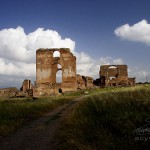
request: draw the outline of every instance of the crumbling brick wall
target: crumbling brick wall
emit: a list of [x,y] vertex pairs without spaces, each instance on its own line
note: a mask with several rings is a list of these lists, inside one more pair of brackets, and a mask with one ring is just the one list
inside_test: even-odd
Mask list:
[[31,89],[32,89],[32,87],[31,80],[25,79],[22,84],[22,87],[20,89],[21,91],[26,92]]
[[[76,67],[76,58],[70,51],[70,49],[66,48],[62,48],[58,49],[38,49],[36,52],[36,86],[34,90],[35,95],[39,96],[42,95],[48,95],[51,93],[59,92],[58,91],[58,89],[61,88],[63,92],[68,91],[75,91],[77,90],[77,86]],[[56,78],[56,74],[58,70],[62,70],[62,82],[59,84],[57,83]],[[54,57],[53,55],[55,51],[59,52],[60,53],[60,57]],[[57,67],[61,64],[61,68]]]
[[22,87],[20,88],[20,92],[18,92],[17,96],[22,96],[20,95],[25,96],[33,96],[33,90],[34,86],[31,84],[31,80],[27,79],[25,79],[22,84]]
[[80,89],[86,89],[86,78],[87,77],[83,76],[77,74],[77,88]]
[[132,86],[136,84],[135,81],[135,77],[133,78],[128,78],[128,84]]
[[88,89],[93,87],[93,78],[91,77],[85,76],[77,75],[77,85],[78,89]]
[[[101,67],[100,65],[100,70],[99,75],[100,73],[100,78],[103,77],[105,77],[105,83],[101,83],[107,86],[112,86],[125,85],[129,85],[128,70],[127,65],[102,65]],[[135,85],[135,77],[132,81],[133,84],[131,85]]]
[[93,86],[93,78],[88,76],[86,76],[86,87],[88,88],[92,88]]
[[10,87],[12,88],[4,88],[0,89],[0,97],[15,97],[18,91],[19,90],[15,87]]

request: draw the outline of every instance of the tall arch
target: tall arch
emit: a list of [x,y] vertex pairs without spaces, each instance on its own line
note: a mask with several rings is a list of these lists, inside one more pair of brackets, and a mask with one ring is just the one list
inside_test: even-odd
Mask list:
[[62,66],[59,64],[57,64],[57,68],[56,77],[56,83],[62,83]]
[[[36,83],[37,93],[36,91],[37,96],[40,95],[40,92],[47,91],[49,94],[57,91],[57,89],[61,88],[63,92],[66,91],[73,91],[77,90],[77,86],[76,69],[76,58],[70,51],[70,49],[66,48],[55,48],[53,49],[38,49],[36,52],[36,61],[37,59],[36,66]],[[61,83],[61,84],[58,83],[62,82]]]
[[120,73],[118,71],[118,67],[114,65],[112,65],[108,67],[107,72],[107,77],[110,78],[114,78],[118,77],[118,73]]
[[56,83],[62,83],[62,70],[58,70],[56,74]]

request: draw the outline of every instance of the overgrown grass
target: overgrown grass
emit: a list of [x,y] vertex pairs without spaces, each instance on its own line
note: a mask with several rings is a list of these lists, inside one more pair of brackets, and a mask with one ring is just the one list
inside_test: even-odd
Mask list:
[[56,108],[64,104],[78,96],[78,93],[74,94],[66,95],[52,97],[46,98],[41,98],[34,100],[30,98],[20,98],[2,99],[0,101],[0,136],[4,136],[14,131],[20,127],[30,122],[36,118],[40,116],[44,113],[51,111]]
[[150,85],[143,85],[145,86],[140,86],[124,88],[106,89],[96,94],[92,94],[88,97],[84,99],[72,114],[64,121],[62,126],[56,135],[56,139],[57,143],[55,143],[55,148],[63,150],[106,150],[111,149],[118,150],[126,149],[124,150],[133,149],[147,149],[150,143],[150,125],[149,123],[145,128],[149,133],[149,134],[144,133],[143,135],[138,135],[137,129],[147,124],[146,120],[150,118]]

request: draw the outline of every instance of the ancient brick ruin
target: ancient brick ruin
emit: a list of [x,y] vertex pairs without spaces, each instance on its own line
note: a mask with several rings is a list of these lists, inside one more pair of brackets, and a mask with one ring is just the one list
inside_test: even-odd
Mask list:
[[15,97],[19,90],[15,87],[10,87],[12,88],[4,88],[0,89],[0,97]]
[[[56,49],[38,49],[36,52],[36,84],[34,89],[33,94],[35,97],[50,95],[55,93],[55,94],[61,91],[63,92],[76,91],[78,90],[76,89],[85,89],[93,87],[93,79],[90,77],[78,75],[76,73],[76,58],[70,51],[70,49],[66,48],[62,48],[58,49],[54,48]],[[60,82],[56,80],[56,75],[58,71],[60,71],[61,69],[62,75],[62,80],[60,84]],[[56,58],[54,55],[55,51],[59,53],[59,57],[57,56]]]
[[33,90],[34,86],[32,85],[30,80],[26,79],[25,79],[22,84],[22,86],[19,91],[16,87],[14,87],[4,88],[0,89],[0,97],[5,97],[3,98],[7,97],[5,98],[10,97],[27,97],[31,96],[29,97],[33,96]]
[[122,85],[120,86],[127,85],[135,85],[135,78],[128,78],[128,70],[127,65],[102,65],[101,67],[100,65],[100,69],[99,73],[100,77],[97,81],[94,82],[100,86],[115,86]]
[[93,88],[93,78],[86,76],[82,76],[77,74],[77,88],[80,89],[86,89]]
[[[36,81],[34,86],[32,85],[30,80],[26,79],[23,81],[22,86],[19,91],[17,88],[12,88],[0,89],[0,97],[29,97],[27,96],[35,97],[48,96],[60,93],[68,92],[72,91],[83,90],[95,87],[96,86],[94,85],[103,87],[108,86],[120,86],[135,85],[135,78],[129,78],[128,76],[128,72],[127,65],[104,65],[100,66],[100,70],[99,72],[100,78],[97,79],[93,81],[93,79],[94,78],[77,74],[76,73],[76,57],[71,53],[70,49],[66,48],[56,48],[52,49],[38,49],[36,52]],[[59,76],[57,77],[58,72],[60,72]],[[55,54],[56,53],[59,55],[55,56]]]
[[19,92],[18,92],[17,96],[22,95],[29,96],[33,96],[33,89],[34,87],[32,83],[31,85],[31,80],[25,79],[22,84],[22,87],[21,87]]
[[26,79],[25,79],[22,84],[22,87],[20,89],[21,91],[26,92],[34,87],[32,86],[34,85],[32,85],[30,80]]

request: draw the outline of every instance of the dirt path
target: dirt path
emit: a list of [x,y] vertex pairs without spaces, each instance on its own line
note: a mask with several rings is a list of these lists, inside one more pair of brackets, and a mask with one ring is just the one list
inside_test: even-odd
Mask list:
[[56,109],[52,112],[46,114],[42,117],[29,124],[31,125],[26,126],[21,129],[20,129],[15,133],[9,137],[5,138],[0,144],[0,149],[3,150],[54,150],[53,145],[52,147],[53,139],[54,135],[56,130],[60,127],[61,123],[61,122],[65,117],[71,113],[71,112],[83,97],[84,96],[81,97],[76,99]]

